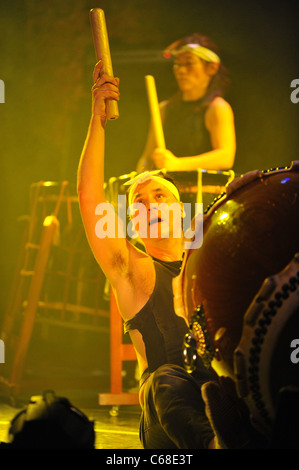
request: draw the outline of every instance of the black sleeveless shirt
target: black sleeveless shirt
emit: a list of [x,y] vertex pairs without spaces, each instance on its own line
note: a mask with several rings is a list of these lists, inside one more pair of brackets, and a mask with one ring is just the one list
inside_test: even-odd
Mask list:
[[180,157],[199,155],[212,150],[210,135],[205,125],[205,115],[207,108],[216,95],[212,94],[195,101],[184,101],[177,95],[168,101],[165,108],[165,117],[163,123],[163,127],[166,146],[175,156]]
[[155,287],[151,296],[143,308],[131,319],[124,323],[124,333],[137,329],[142,335],[145,346],[149,372],[153,372],[160,366],[167,363],[183,366],[183,357],[182,352],[184,336],[189,331],[188,327],[183,318],[179,317],[175,314],[173,303],[172,279],[179,274],[182,262],[178,261],[169,262],[153,259],[156,275]]

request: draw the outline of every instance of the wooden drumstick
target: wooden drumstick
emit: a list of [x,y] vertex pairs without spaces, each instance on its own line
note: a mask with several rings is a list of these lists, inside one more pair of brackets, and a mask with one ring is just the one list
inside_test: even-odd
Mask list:
[[[90,9],[90,19],[92,30],[93,35],[93,39],[96,55],[97,60],[103,60],[103,72],[108,75],[113,77],[113,69],[112,64],[107,30],[104,11],[98,8]],[[117,101],[113,100],[107,100],[106,107],[107,119],[111,120],[116,119],[119,117],[118,105]]]
[[163,129],[161,117],[156,88],[154,77],[148,74],[145,78],[146,87],[148,98],[151,115],[153,128],[156,142],[156,147],[165,149],[166,148]]

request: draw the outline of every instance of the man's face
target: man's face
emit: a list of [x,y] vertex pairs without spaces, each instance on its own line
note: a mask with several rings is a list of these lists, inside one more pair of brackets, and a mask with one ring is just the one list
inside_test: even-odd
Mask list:
[[194,54],[191,52],[183,52],[175,57],[173,68],[175,77],[179,86],[180,90],[184,92],[193,90],[198,88],[202,89],[202,86],[208,86],[211,79],[211,76],[209,68],[209,64],[206,63]]
[[[143,204],[140,211],[136,205],[138,220],[138,224],[134,227],[139,234],[141,239],[150,238],[171,238],[176,233],[181,232],[182,203],[180,203],[169,189],[155,180],[148,180],[135,188],[132,200],[132,204]],[[136,212],[133,215],[133,221],[137,221]],[[143,230],[140,229],[142,225]]]

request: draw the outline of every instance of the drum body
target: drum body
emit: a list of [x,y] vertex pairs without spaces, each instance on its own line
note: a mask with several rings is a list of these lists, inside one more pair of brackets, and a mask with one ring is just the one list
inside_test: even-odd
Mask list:
[[187,252],[180,276],[176,279],[174,287],[175,295],[175,307],[178,315],[184,316],[190,324],[195,312],[200,310],[201,319],[198,336],[202,342],[198,352],[210,353],[213,367],[219,375],[227,375],[235,379],[234,364],[234,352],[240,341],[243,328],[243,320],[247,310],[266,278],[280,272],[289,264],[299,249],[299,163],[294,161],[290,167],[262,172],[256,171],[237,178],[227,186],[226,192],[215,201],[205,213],[203,224],[203,243],[199,249]]

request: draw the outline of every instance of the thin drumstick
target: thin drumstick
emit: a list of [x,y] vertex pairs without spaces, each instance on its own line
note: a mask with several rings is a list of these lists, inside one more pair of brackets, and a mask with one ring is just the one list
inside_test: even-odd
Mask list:
[[156,143],[156,147],[165,149],[166,148],[163,129],[158,100],[156,88],[155,81],[154,77],[150,75],[145,75],[145,81],[148,98],[154,133]]
[[[103,60],[103,72],[108,75],[113,77],[113,70],[110,52],[109,42],[104,11],[98,8],[93,8],[95,9],[90,10],[90,19],[93,36],[93,39],[96,55],[97,60]],[[111,120],[116,119],[119,117],[118,105],[117,101],[113,100],[107,100],[106,107],[107,119]]]

